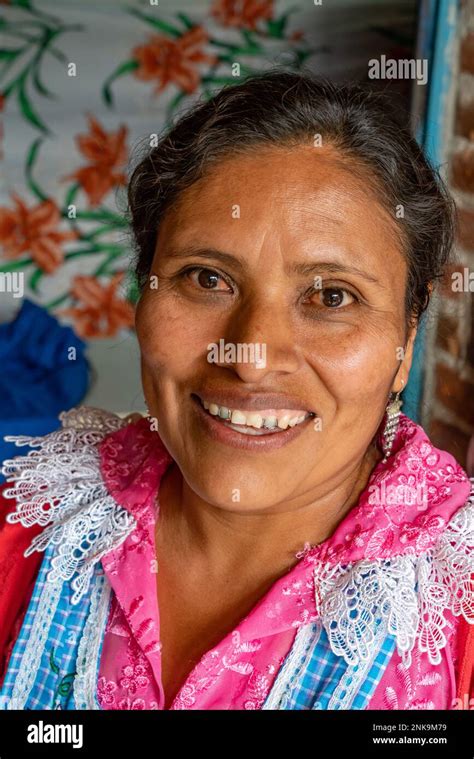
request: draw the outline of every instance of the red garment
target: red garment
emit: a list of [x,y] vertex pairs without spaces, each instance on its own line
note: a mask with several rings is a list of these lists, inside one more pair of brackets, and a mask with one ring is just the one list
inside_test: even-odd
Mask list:
[[469,624],[462,618],[460,622],[458,658],[459,662],[458,677],[458,684],[456,696],[459,704],[458,708],[463,710],[474,709],[474,626]]
[[15,500],[4,498],[3,491],[8,487],[8,482],[0,487],[0,667],[0,685],[1,685],[11,649],[17,636],[22,620],[30,599],[43,554],[36,552],[26,558],[22,555],[35,536],[42,532],[43,527],[35,525],[27,529],[20,523],[11,524],[6,521],[6,514],[15,510]]

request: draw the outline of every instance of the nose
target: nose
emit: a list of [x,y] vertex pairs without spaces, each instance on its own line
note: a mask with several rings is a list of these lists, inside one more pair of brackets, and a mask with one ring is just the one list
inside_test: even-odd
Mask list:
[[296,343],[287,306],[282,306],[281,301],[273,301],[259,299],[241,305],[232,315],[227,322],[224,341],[227,351],[225,355],[220,354],[216,365],[232,371],[243,381],[250,384],[258,384],[269,375],[278,374],[290,374],[297,371],[301,363],[301,356]]

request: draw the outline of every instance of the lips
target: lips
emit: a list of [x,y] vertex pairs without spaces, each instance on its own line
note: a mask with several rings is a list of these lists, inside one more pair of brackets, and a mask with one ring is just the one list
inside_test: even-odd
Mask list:
[[295,399],[280,395],[253,395],[239,396],[226,394],[224,403],[222,394],[216,394],[204,398],[193,394],[205,411],[217,421],[242,434],[263,436],[281,433],[291,427],[298,426],[314,415],[314,412],[304,409]]

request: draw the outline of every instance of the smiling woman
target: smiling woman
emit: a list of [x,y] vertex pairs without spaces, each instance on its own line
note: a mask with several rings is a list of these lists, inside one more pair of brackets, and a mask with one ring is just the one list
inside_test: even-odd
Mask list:
[[[400,412],[400,393],[408,380],[417,325],[449,257],[453,233],[453,203],[408,130],[391,115],[384,100],[356,87],[331,85],[307,75],[274,71],[225,88],[184,115],[138,163],[129,182],[130,219],[137,249],[136,270],[142,293],[135,313],[148,418],[127,421],[95,409],[78,409],[63,415],[63,430],[33,441],[40,451],[6,463],[5,472],[12,483],[3,494],[18,501],[0,533],[4,546],[26,547],[23,527],[34,526],[35,538],[25,553],[31,584],[22,604],[12,581],[16,571],[4,560],[5,670],[0,699],[3,708],[202,709],[462,709],[470,697],[469,641],[474,620],[474,506],[468,477],[450,454],[433,447],[423,430]],[[44,552],[42,563],[32,560],[33,551]]]

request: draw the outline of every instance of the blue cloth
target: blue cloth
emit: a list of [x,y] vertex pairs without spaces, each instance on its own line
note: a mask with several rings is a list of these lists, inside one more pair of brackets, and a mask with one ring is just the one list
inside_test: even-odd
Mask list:
[[0,420],[51,416],[77,405],[83,399],[88,387],[88,365],[84,354],[85,344],[78,338],[70,327],[63,326],[44,309],[25,299],[20,310],[13,322],[0,325]]
[[15,319],[0,326],[0,462],[13,456],[28,452],[28,448],[17,448],[11,443],[6,443],[3,439],[5,435],[43,435],[59,427],[58,415],[61,411],[69,409],[79,404],[86,394],[89,384],[89,367],[85,354],[85,344],[70,327],[63,326],[43,308],[25,299]]
[[[80,600],[78,604],[72,605],[71,598],[73,593],[70,582],[62,582],[58,603],[45,604],[43,596],[48,590],[48,572],[52,569],[51,561],[58,549],[51,543],[46,550],[27,610],[20,631],[13,648],[0,692],[0,710],[8,710],[17,679],[21,676],[29,673],[23,658],[28,645],[33,639],[35,650],[41,649],[41,655],[25,705],[21,709],[54,709],[73,710],[77,708],[74,700],[73,691],[80,642],[88,617],[91,612],[91,594],[97,583],[103,583],[104,575],[100,563],[97,564],[89,589]],[[40,618],[42,621],[41,628],[46,627],[47,635],[43,642],[38,639]],[[105,624],[101,632],[101,641],[97,655],[97,666],[100,661],[105,630]],[[46,607],[50,613],[45,616]],[[99,708],[97,698],[95,707]]]
[[[395,650],[396,641],[394,636],[386,633],[382,627],[376,628],[370,660],[364,663],[349,665],[343,657],[332,652],[327,634],[320,621],[312,624],[308,643],[299,660],[293,663],[291,659],[292,651],[289,652],[282,665],[279,675],[286,684],[283,690],[281,699],[277,708],[285,710],[339,710],[343,709],[358,710],[366,709],[376,689]],[[289,671],[285,673],[285,665],[288,661]],[[271,698],[271,691],[267,698]]]

